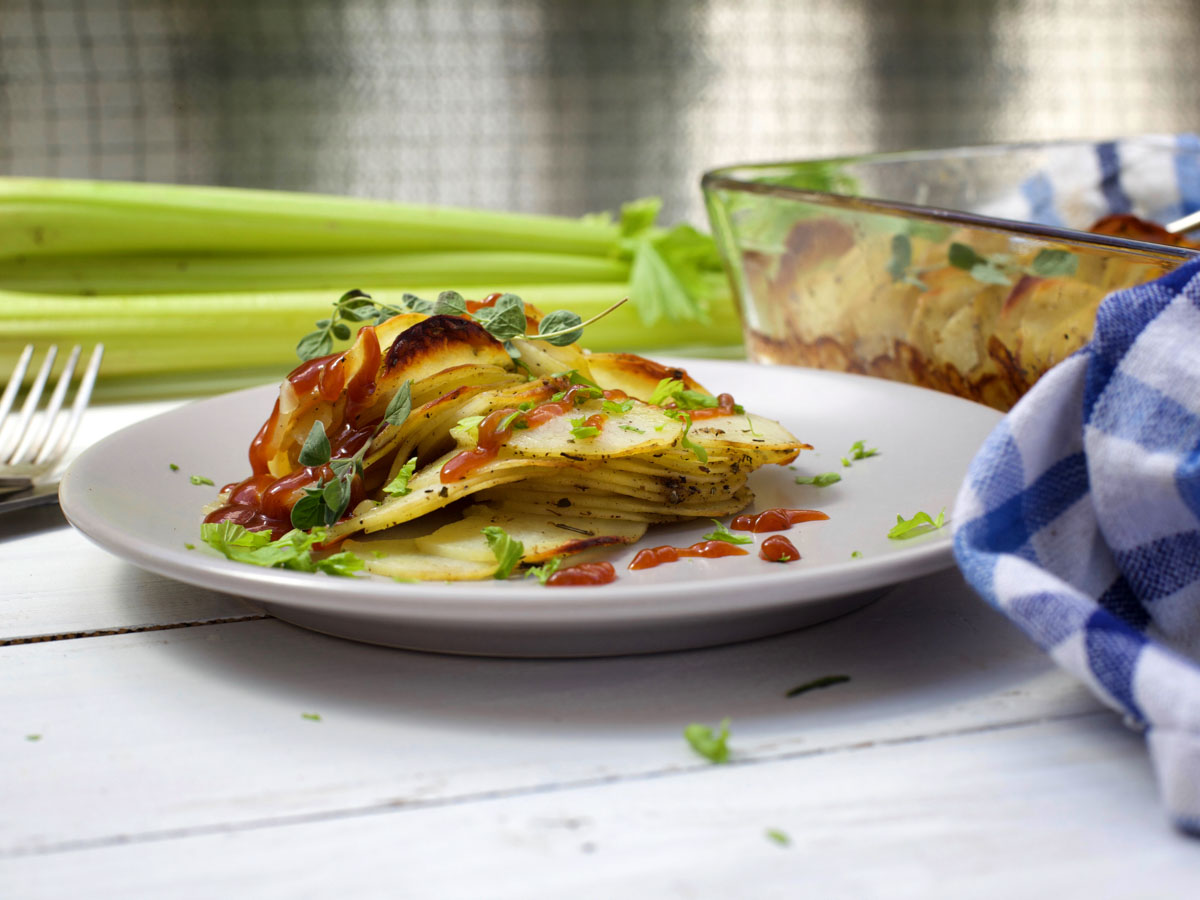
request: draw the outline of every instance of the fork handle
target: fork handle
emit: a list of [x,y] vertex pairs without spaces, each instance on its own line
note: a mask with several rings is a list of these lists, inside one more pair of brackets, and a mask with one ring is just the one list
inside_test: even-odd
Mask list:
[[31,478],[22,476],[10,476],[8,477],[0,477],[0,496],[17,493],[31,489],[33,486],[33,481]]

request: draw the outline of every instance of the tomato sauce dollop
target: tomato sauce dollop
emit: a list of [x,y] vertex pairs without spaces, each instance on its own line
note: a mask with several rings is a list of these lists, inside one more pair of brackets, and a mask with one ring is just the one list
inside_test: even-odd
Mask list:
[[560,569],[547,579],[546,585],[550,587],[573,586],[591,586],[607,584],[615,581],[616,577],[615,569],[611,563],[606,562],[583,563]]
[[748,555],[747,551],[737,546],[724,541],[709,540],[697,543],[686,548],[678,548],[667,545],[641,550],[629,565],[629,570],[636,570],[652,568],[664,563],[673,562],[683,558],[717,558],[729,556]]
[[808,521],[827,520],[830,516],[817,510],[805,509],[772,508],[755,515],[740,515],[734,518],[729,526],[731,530],[758,533],[786,530],[795,524]]
[[764,540],[760,548],[759,557],[769,562],[780,562],[784,563],[796,561],[800,558],[799,552],[792,542],[781,535],[773,535]]

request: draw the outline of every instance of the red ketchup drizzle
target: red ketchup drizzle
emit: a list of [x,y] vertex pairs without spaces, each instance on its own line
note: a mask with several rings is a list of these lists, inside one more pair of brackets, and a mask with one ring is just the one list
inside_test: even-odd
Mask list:
[[729,526],[731,530],[758,533],[786,530],[793,525],[803,522],[829,519],[828,515],[817,510],[803,509],[773,508],[756,515],[740,515],[734,518]]
[[764,540],[760,548],[759,557],[770,562],[790,562],[798,560],[800,556],[799,552],[789,539],[780,535],[773,535]]
[[[508,427],[500,430],[499,426],[506,418],[514,413],[525,423],[528,429],[538,428],[555,418],[565,415],[575,410],[577,396],[590,397],[590,387],[574,385],[568,389],[561,400],[543,403],[526,412],[510,408],[497,410],[488,415],[478,427],[478,440],[475,448],[461,452],[447,461],[441,469],[440,479],[443,484],[461,480],[497,457],[500,447],[511,437],[513,422],[509,422]],[[619,401],[628,397],[622,390],[603,391],[604,399]],[[601,414],[594,414],[586,420],[585,424],[601,429],[606,417]]]
[[478,440],[475,448],[459,453],[444,464],[440,473],[441,483],[449,483],[461,480],[496,457],[500,447],[512,434],[512,423],[501,429],[501,423],[516,410],[505,408],[490,413],[478,426]]
[[[329,467],[301,467],[278,478],[269,473],[271,449],[268,443],[278,425],[280,412],[278,399],[270,417],[252,441],[249,453],[252,475],[241,482],[225,486],[222,490],[230,492],[226,504],[205,517],[205,522],[230,521],[252,530],[269,529],[276,539],[291,529],[291,508],[303,495],[303,490],[320,479],[331,480],[334,475]],[[347,384],[345,377],[345,353],[332,354],[302,363],[287,377],[298,398],[315,395],[326,402],[335,402],[344,390],[347,396],[345,423],[337,433],[330,436],[331,459],[347,458],[357,452],[374,432],[375,422],[355,427],[352,423],[355,416],[368,406],[375,389],[374,377],[379,367],[381,352],[373,331],[361,343],[363,358],[359,368]],[[360,481],[356,480],[352,489],[350,509],[365,496]]]
[[[468,313],[472,314],[485,307],[493,307],[497,301],[503,294],[498,292],[494,292],[486,296],[480,301],[472,301],[468,300],[465,305]],[[539,327],[539,321],[527,315],[526,316],[526,333],[532,335],[536,335]]]
[[652,568],[664,563],[673,562],[683,558],[715,558],[742,555],[748,555],[747,551],[727,542],[714,540],[700,542],[686,548],[678,548],[667,545],[641,550],[629,565],[629,570],[638,570]]
[[689,415],[693,421],[723,416],[733,415],[735,403],[733,396],[728,393],[718,394],[718,406],[688,410]]
[[558,570],[546,580],[546,584],[551,587],[570,586],[591,586],[612,583],[616,578],[615,568],[608,562],[596,562],[579,564]]
[[470,300],[466,301],[466,308],[469,313],[474,313],[482,308],[494,306],[495,302],[503,295],[499,292],[493,292],[479,301],[474,301]]

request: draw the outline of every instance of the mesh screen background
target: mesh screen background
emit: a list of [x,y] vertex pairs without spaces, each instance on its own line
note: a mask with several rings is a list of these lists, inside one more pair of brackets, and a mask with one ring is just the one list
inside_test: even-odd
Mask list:
[[737,162],[1021,139],[1105,136],[1200,129],[1200,4],[1186,0],[697,0],[476,0],[206,0],[0,0],[0,173],[267,187],[575,215],[650,193],[663,195],[669,216],[703,220],[697,180],[706,168]]

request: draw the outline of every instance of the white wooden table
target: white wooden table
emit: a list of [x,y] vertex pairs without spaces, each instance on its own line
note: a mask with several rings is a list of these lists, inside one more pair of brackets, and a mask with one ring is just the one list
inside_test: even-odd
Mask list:
[[[730,647],[665,655],[578,661],[522,661],[444,657],[365,646],[313,634],[263,616],[241,601],[144,573],[86,542],[53,508],[0,521],[0,897],[571,897],[1195,897],[1200,843],[1174,833],[1160,811],[1143,741],[966,589],[954,571],[903,585],[869,608],[816,628]],[[717,767],[693,755],[681,734],[690,721],[715,723],[731,718],[733,762]],[[162,405],[101,408],[90,412],[83,443]],[[789,688],[830,673],[851,675],[852,681],[787,699]],[[785,833],[786,847],[767,837],[768,828]]]

